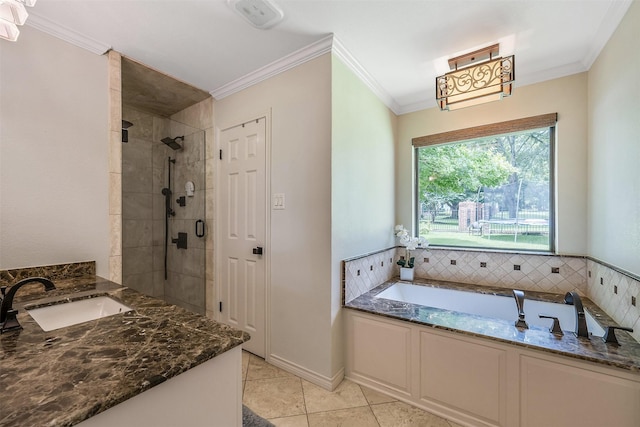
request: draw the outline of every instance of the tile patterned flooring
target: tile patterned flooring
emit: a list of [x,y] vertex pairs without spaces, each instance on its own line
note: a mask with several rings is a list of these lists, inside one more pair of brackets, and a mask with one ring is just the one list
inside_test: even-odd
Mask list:
[[259,415],[269,420],[278,427],[329,427],[333,426],[356,427],[460,427],[459,425],[345,379],[332,393],[326,390],[270,364],[258,357],[247,352],[243,352],[242,366],[243,370],[243,403]]

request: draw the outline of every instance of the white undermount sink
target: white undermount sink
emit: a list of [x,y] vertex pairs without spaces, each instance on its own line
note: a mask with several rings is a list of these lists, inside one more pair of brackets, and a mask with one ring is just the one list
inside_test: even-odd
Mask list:
[[30,315],[39,325],[45,331],[49,331],[121,313],[127,312],[133,309],[107,296],[100,296],[92,298],[57,304],[55,305],[27,310]]

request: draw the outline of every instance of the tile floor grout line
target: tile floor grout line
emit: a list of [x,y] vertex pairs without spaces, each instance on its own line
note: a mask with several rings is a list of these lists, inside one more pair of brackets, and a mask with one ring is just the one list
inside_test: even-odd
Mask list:
[[307,420],[307,426],[309,425],[308,414],[306,399],[306,396],[304,391],[304,387],[302,382],[302,378],[299,378],[300,382],[300,386],[301,388],[303,401],[304,415],[306,416]]
[[[315,393],[315,385],[310,382],[310,387],[305,393],[304,379],[272,365],[262,359],[247,352],[246,372],[244,371],[245,377],[242,388],[243,392],[243,404],[248,381],[252,381],[252,391],[255,384],[262,382],[268,383],[274,380],[289,378],[298,380],[302,401],[302,405],[301,409],[304,413],[273,417],[269,420],[277,419],[281,421],[286,418],[290,418],[289,423],[296,417],[296,425],[304,423],[307,427],[311,427],[311,415],[317,424],[325,416],[317,414],[337,414],[344,411],[352,411],[356,409],[368,407],[371,415],[373,415],[373,422],[367,423],[372,426],[383,427],[388,425],[381,422],[381,420],[374,411],[374,406],[380,407],[380,415],[385,419],[389,418],[388,408],[383,409],[384,405],[408,407],[409,411],[414,413],[408,416],[411,418],[416,415],[416,410],[418,411],[417,418],[422,419],[421,413],[425,413],[428,418],[427,422],[429,426],[436,425],[431,423],[435,421],[441,425],[445,425],[449,427],[461,427],[456,423],[404,402],[392,398],[392,400],[382,400],[374,393],[385,395],[385,394],[348,380],[347,383],[354,383],[364,399],[365,405],[350,406],[345,408],[332,409],[310,413],[308,409],[309,398],[312,398]],[[253,367],[255,371],[253,375],[258,377],[256,379],[249,380],[249,371]],[[372,393],[373,404],[367,397],[367,393]],[[336,393],[337,388],[332,392],[341,397],[341,393]],[[343,414],[336,419],[345,419]],[[400,408],[405,414],[407,409]],[[405,421],[412,422],[408,417]],[[353,412],[349,417],[354,417]],[[301,420],[303,415],[305,421]],[[257,359],[252,360],[253,356]],[[310,392],[311,396],[307,396]]]
[[381,427],[380,420],[379,422],[378,418],[373,410],[371,402],[370,402],[360,384],[357,384],[360,389],[361,392],[365,398],[365,400],[375,420],[378,427]]

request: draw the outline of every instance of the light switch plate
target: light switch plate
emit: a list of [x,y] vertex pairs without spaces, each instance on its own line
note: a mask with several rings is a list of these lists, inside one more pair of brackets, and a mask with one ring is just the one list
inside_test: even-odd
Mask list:
[[285,194],[283,193],[274,193],[273,196],[273,209],[276,210],[284,210],[285,208]]

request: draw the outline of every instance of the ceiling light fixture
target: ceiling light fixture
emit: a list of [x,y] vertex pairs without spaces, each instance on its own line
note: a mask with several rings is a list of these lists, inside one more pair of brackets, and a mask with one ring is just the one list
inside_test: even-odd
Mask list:
[[33,7],[37,0],[0,0],[0,38],[11,41],[16,41],[20,32],[17,26],[20,25],[24,25],[28,16],[25,6]]
[[284,16],[283,12],[276,4],[269,0],[227,0],[230,7],[255,27],[261,29],[266,29],[272,27],[281,21]]
[[502,99],[503,97],[511,95],[515,78],[515,59],[514,55],[503,58],[499,57],[499,43],[448,60],[451,71],[442,76],[436,77],[436,99],[441,110],[453,110]]

